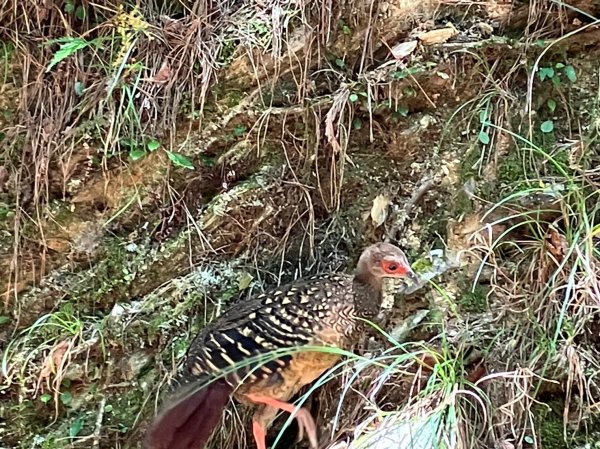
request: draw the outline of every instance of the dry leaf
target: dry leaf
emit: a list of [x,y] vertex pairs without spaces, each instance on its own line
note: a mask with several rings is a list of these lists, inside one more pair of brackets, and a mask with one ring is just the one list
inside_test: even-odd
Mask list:
[[492,26],[487,23],[483,22],[477,23],[477,27],[483,36],[488,37],[493,35],[494,29]]
[[568,249],[568,244],[566,238],[561,234],[554,228],[550,228],[546,235],[546,247],[548,251],[558,262],[562,261]]
[[422,33],[416,37],[425,45],[431,45],[438,44],[446,42],[450,39],[458,34],[458,32],[455,27],[450,25],[444,28],[440,29],[433,30]]
[[170,67],[166,61],[164,61],[159,70],[154,77],[151,78],[147,81],[156,83],[163,84],[167,83],[171,78],[172,74],[171,73]]
[[372,208],[370,214],[372,220],[375,227],[379,227],[384,223],[387,218],[388,214],[388,208],[391,204],[391,200],[387,196],[383,195],[378,195],[373,201]]
[[69,347],[69,341],[61,341],[54,346],[51,350],[49,355],[45,359],[42,369],[40,373],[40,378],[48,378],[51,374],[56,373],[57,369],[62,363],[63,358]]
[[416,48],[418,44],[418,41],[414,40],[400,43],[394,46],[391,50],[391,52],[395,59],[402,59],[407,56],[411,54]]
[[514,6],[512,0],[492,0],[484,3],[489,19],[498,20],[504,22],[508,21]]
[[242,291],[248,288],[251,284],[253,280],[253,276],[251,275],[247,272],[242,272],[238,277],[238,288],[241,292]]

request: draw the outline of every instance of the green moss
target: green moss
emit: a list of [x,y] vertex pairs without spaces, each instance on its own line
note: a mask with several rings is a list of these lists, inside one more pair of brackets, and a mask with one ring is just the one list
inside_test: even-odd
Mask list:
[[551,407],[544,405],[535,406],[534,414],[537,418],[536,424],[538,436],[541,440],[541,446],[545,449],[563,449],[570,446],[564,441],[564,425],[561,415],[554,410],[561,410],[564,405],[561,401],[550,401]]
[[246,98],[246,94],[242,91],[237,89],[228,89],[226,93],[225,102],[226,103],[227,107],[232,108],[236,106],[243,100]]
[[506,185],[515,185],[521,183],[527,179],[527,174],[520,156],[517,151],[510,151],[501,161],[501,163],[498,168],[498,175],[500,183]]
[[563,427],[562,418],[551,412],[546,414],[545,419],[541,420],[539,429],[540,435],[544,449],[564,449],[566,445],[563,434]]
[[139,388],[135,388],[128,391],[124,394],[112,394],[107,402],[110,412],[105,414],[105,425],[115,431],[121,433],[125,433],[132,429],[136,421],[136,419],[144,404],[147,394],[148,393]]
[[104,257],[93,267],[85,272],[80,278],[80,282],[75,283],[72,287],[72,297],[77,300],[81,300],[88,304],[94,304],[101,301],[109,292],[114,298],[119,298],[126,294],[127,285],[134,280],[135,274],[135,270],[132,266],[131,260],[134,255],[128,254],[120,238],[116,237],[107,239],[102,251]]
[[481,156],[481,151],[479,146],[473,146],[467,150],[465,154],[461,157],[460,174],[460,181],[463,183],[474,177],[477,178],[479,177],[478,172],[478,162]]
[[472,288],[469,287],[463,290],[463,292],[457,302],[462,312],[477,313],[485,312],[488,307],[487,297],[488,289],[484,286],[478,284]]
[[436,333],[440,333],[444,331],[444,327],[445,315],[443,311],[437,308],[433,308],[429,314],[429,322],[423,326],[426,332]]
[[461,188],[457,193],[454,198],[453,204],[453,208],[455,212],[453,215],[457,217],[464,214],[469,214],[474,212],[473,202],[468,194]]

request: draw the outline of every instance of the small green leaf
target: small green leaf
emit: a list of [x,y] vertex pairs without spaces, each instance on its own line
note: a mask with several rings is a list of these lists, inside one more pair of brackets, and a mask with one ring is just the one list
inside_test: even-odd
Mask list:
[[407,86],[407,87],[403,89],[403,94],[407,97],[416,97],[417,93],[417,91],[413,88],[409,86]]
[[247,289],[251,284],[253,280],[253,277],[247,272],[242,272],[238,277],[238,287],[239,291],[242,291]]
[[490,138],[489,134],[485,131],[483,131],[483,130],[479,132],[478,138],[481,143],[485,145],[489,144],[490,142]]
[[561,81],[560,77],[556,76],[557,77],[553,77],[552,80],[553,85],[557,87],[560,87],[561,83]]
[[399,114],[403,117],[406,117],[409,113],[409,108],[405,105],[399,105],[396,110],[395,112]]
[[65,392],[60,394],[60,400],[62,404],[66,406],[67,405],[72,401],[72,394],[69,392]]
[[215,162],[215,158],[202,154],[201,154],[198,156],[199,158],[205,166],[210,167],[214,166]]
[[534,444],[534,438],[528,435],[524,437],[524,441],[528,444]]
[[105,412],[107,413],[111,413],[113,410],[113,406],[111,404],[107,404],[104,409]]
[[242,136],[247,131],[247,127],[244,125],[239,125],[234,128],[233,133],[236,137]]
[[556,63],[555,66],[557,69],[561,69],[565,67],[566,66],[562,63]]
[[76,81],[74,85],[74,90],[76,95],[78,96],[82,96],[84,92],[85,87],[83,83],[79,81]]
[[488,111],[486,110],[481,110],[479,113],[479,119],[480,123],[486,123],[488,120]]
[[73,12],[75,9],[75,7],[73,3],[69,1],[65,3],[64,9],[65,13],[69,14]]
[[190,160],[185,156],[181,154],[172,152],[167,150],[167,153],[169,158],[174,165],[185,168],[190,169],[194,169],[194,167]]
[[567,77],[570,80],[568,81],[575,82],[577,79],[577,77],[575,69],[572,65],[569,65],[565,67],[564,72]]
[[8,316],[0,316],[0,326],[6,324],[11,321],[11,318]]
[[52,398],[53,397],[49,394],[45,393],[40,396],[40,401],[45,404],[47,404]]
[[129,152],[129,156],[133,162],[143,158],[146,154],[145,150],[135,149]]
[[362,128],[362,121],[360,118],[356,117],[353,121],[353,125],[354,129],[358,130]]
[[344,68],[345,64],[344,60],[339,58],[335,60],[336,65],[340,68]]
[[78,20],[83,21],[85,18],[86,13],[84,7],[81,5],[80,5],[76,8],[75,15]]
[[357,94],[355,93],[353,93],[349,95],[349,100],[352,102],[356,102],[358,99],[359,98]]
[[120,144],[122,145],[130,148],[134,148],[138,146],[137,142],[130,138],[124,138],[120,140]]
[[77,436],[81,430],[83,426],[84,422],[84,418],[80,416],[80,417],[76,418],[71,424],[69,431],[69,436],[72,438]]
[[146,146],[148,150],[152,152],[153,151],[157,150],[160,146],[160,142],[154,139],[151,139],[151,140],[147,142]]
[[553,112],[556,110],[556,105],[557,107],[556,101],[550,98],[550,99],[547,100],[547,105],[550,111]]
[[553,131],[554,130],[554,126],[552,120],[547,120],[541,124],[540,128],[543,133],[549,133]]
[[540,67],[538,74],[541,81],[543,81],[547,78],[549,78],[549,79],[553,78],[555,73],[553,68],[551,67],[542,67],[541,69]]
[[81,38],[69,38],[67,41],[63,40],[58,50],[54,54],[51,60],[46,69],[46,73],[50,71],[54,66],[65,59],[74,54],[78,51],[93,43]]

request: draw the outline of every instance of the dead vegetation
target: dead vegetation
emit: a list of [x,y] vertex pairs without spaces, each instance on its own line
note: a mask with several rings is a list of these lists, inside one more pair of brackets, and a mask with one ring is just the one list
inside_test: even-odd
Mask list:
[[[385,237],[401,243],[430,284],[398,302],[384,328],[373,332],[361,346],[363,357],[348,360],[320,382],[326,385],[308,400],[321,418],[322,441],[330,447],[454,447],[541,448],[594,446],[598,440],[599,241],[598,197],[599,165],[598,5],[588,1],[570,2],[362,1],[319,2],[299,0],[111,3],[70,1],[24,2],[0,2],[2,84],[0,98],[0,288],[4,310],[0,315],[1,367],[0,439],[5,447],[136,447],[163,387],[179,364],[194,333],[231,301],[270,285],[320,270],[349,268],[363,245]],[[211,447],[247,447],[247,412],[232,405]],[[270,436],[282,446],[293,443],[294,428]]]

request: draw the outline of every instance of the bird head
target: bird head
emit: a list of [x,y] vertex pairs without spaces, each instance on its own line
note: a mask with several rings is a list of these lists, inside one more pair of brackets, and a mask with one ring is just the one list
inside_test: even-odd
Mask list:
[[363,252],[360,258],[357,266],[356,277],[363,282],[367,283],[381,291],[384,278],[392,278],[401,280],[403,284],[413,284],[418,282],[418,278],[412,269],[404,252],[394,245],[389,243],[380,242],[367,247]]

